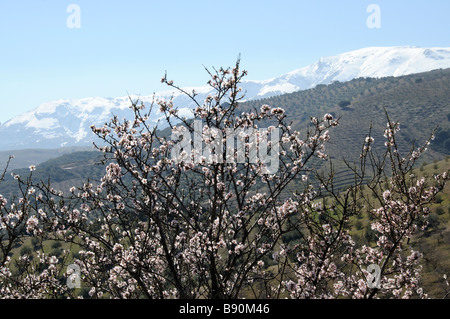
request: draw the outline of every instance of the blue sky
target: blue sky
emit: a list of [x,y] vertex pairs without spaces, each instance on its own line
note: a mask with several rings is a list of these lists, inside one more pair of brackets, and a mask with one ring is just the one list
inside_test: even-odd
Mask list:
[[[124,96],[128,93],[146,95],[165,89],[159,81],[164,72],[181,86],[202,86],[208,79],[203,67],[231,67],[240,53],[243,68],[249,71],[248,79],[260,80],[280,75],[315,62],[320,58],[370,46],[411,45],[425,47],[450,47],[450,0],[411,1],[395,0],[322,0],[296,1],[282,0],[171,1],[61,0],[0,0],[0,122],[4,122],[12,117],[33,109],[44,102],[65,98],[69,99],[95,96],[110,97]],[[366,9],[371,4],[377,4],[381,11],[381,28],[368,28],[366,21],[371,14]],[[68,28],[67,21],[74,12],[66,10],[70,4],[76,4],[80,10],[80,28]]]

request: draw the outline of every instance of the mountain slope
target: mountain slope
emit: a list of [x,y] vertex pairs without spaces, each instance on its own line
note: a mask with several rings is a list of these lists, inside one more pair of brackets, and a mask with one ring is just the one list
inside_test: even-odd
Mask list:
[[[324,58],[313,64],[278,77],[262,81],[246,81],[242,83],[246,100],[260,99],[312,88],[320,84],[327,84],[337,81],[341,82],[363,77],[382,77],[403,75],[450,67],[450,48],[387,47],[372,47],[341,54],[336,56]],[[73,100],[61,100],[45,103],[33,110],[10,120],[0,126],[0,150],[13,150],[29,148],[56,148],[74,146],[89,146],[95,137],[90,130],[89,125],[101,125],[110,119],[112,114],[128,118],[133,117],[129,108],[130,102],[129,97],[105,98],[96,97]],[[155,99],[169,99],[173,94],[174,100],[174,105],[180,109],[182,114],[189,116],[194,103],[185,96],[171,91],[167,91],[140,97],[141,101],[148,105]],[[209,86],[195,88],[198,94],[197,98],[200,103],[211,91]],[[160,115],[156,110],[150,119],[155,125]],[[188,92],[194,88],[186,88]],[[133,95],[132,99],[138,98]]]
[[331,157],[339,172],[336,178],[338,185],[345,185],[352,177],[349,170],[344,169],[343,158],[351,162],[358,162],[362,145],[371,125],[371,134],[376,139],[372,146],[380,155],[384,148],[384,131],[387,121],[385,114],[385,109],[391,120],[400,122],[400,131],[396,139],[403,157],[407,154],[414,142],[416,149],[424,143],[431,135],[434,129],[437,129],[435,136],[422,160],[429,162],[443,158],[450,154],[450,69],[438,70],[397,77],[385,77],[380,79],[360,78],[345,82],[338,82],[328,85],[319,85],[315,88],[246,103],[248,110],[263,104],[268,104],[274,107],[281,107],[286,110],[287,120],[292,122],[292,127],[302,132],[306,131],[311,116],[321,116],[326,113],[330,113],[335,117],[340,119],[340,125],[330,131],[331,140],[327,147],[327,152]]

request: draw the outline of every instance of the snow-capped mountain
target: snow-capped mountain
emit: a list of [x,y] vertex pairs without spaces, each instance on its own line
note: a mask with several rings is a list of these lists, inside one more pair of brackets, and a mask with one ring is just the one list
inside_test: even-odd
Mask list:
[[450,48],[430,48],[408,47],[370,47],[329,57],[321,58],[314,64],[293,71],[279,77],[264,81],[257,82],[264,85],[259,90],[257,95],[263,97],[285,93],[291,93],[295,91],[311,88],[319,84],[329,84],[335,81],[345,82],[355,78],[366,77],[380,78],[390,76],[398,76],[429,71],[437,69],[450,67]]
[[[316,63],[293,71],[278,77],[261,81],[247,80],[242,83],[242,88],[246,93],[245,98],[248,100],[262,98],[312,88],[319,84],[328,84],[334,81],[348,81],[355,78],[364,77],[374,77],[399,76],[450,67],[450,48],[389,47],[371,47],[319,59]],[[0,150],[7,150],[33,148],[57,148],[67,146],[90,146],[95,138],[89,127],[93,124],[99,126],[108,121],[114,113],[121,118],[125,117],[130,118],[131,114],[129,96],[114,98],[102,98],[98,97],[73,100],[59,100],[42,104],[33,110],[9,120],[0,126]],[[193,103],[186,96],[175,93],[174,98],[174,105],[179,108],[181,113],[189,116]],[[155,99],[168,99],[174,94],[172,90],[140,97],[140,101],[149,104]],[[195,87],[198,100],[202,101],[211,91],[209,86]],[[155,123],[160,115],[156,111],[151,121]],[[188,92],[195,88],[186,88]]]

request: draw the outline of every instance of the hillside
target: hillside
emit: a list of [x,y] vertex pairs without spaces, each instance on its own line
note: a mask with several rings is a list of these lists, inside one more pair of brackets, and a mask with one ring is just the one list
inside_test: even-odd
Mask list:
[[[98,165],[103,155],[97,151],[79,151],[69,154],[65,154],[61,156],[44,162],[38,165],[36,170],[33,174],[33,181],[50,181],[54,188],[66,191],[73,186],[79,186],[88,179],[94,180],[98,180],[104,175],[104,166]],[[18,194],[17,182],[11,174],[5,174],[5,180],[0,185],[0,194],[6,197]],[[13,169],[10,171],[25,178],[30,174],[29,167],[28,168]]]
[[[414,247],[424,254],[423,266],[424,270],[422,279],[425,285],[423,286],[433,298],[442,298],[442,291],[450,291],[450,287],[448,287],[443,279],[443,275],[450,276],[450,185],[447,185],[442,194],[438,196],[437,201],[432,207],[432,213],[429,217],[429,226],[425,232],[414,242]],[[446,171],[450,173],[450,157],[445,158],[447,159],[420,166],[416,171],[418,176],[429,176]]]
[[375,139],[374,148],[380,151],[384,146],[383,132],[387,122],[384,109],[392,120],[400,122],[401,130],[397,141],[402,151],[408,151],[413,143],[420,145],[429,137],[435,128],[437,128],[436,138],[432,142],[423,160],[430,161],[443,158],[450,153],[450,69],[446,69],[398,77],[390,77],[378,79],[368,78],[359,78],[344,83],[338,82],[328,85],[320,85],[313,89],[278,96],[270,98],[247,102],[244,107],[251,109],[258,108],[263,104],[268,104],[274,107],[283,107],[294,128],[306,131],[311,116],[321,116],[326,113],[330,113],[340,119],[340,126],[332,130],[328,152],[335,163],[341,170],[340,183],[345,184],[349,177],[345,174],[342,158],[352,161],[358,160],[362,144],[372,124],[372,135]]
[[8,168],[10,170],[28,167],[31,165],[37,165],[51,159],[59,157],[66,154],[70,154],[79,151],[87,151],[92,150],[92,147],[65,147],[67,148],[51,149],[24,149],[20,150],[0,151],[0,170],[3,170],[5,167],[9,157],[14,155],[14,157],[10,162]]

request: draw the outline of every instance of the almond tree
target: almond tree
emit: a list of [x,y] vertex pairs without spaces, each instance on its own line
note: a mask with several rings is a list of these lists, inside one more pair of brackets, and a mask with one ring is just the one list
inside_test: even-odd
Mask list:
[[[415,160],[424,149],[414,150],[405,158],[400,157],[395,140],[395,124],[388,121],[386,154],[378,161],[370,150],[373,139],[369,134],[363,146],[359,168],[353,167],[356,182],[341,193],[334,189],[333,170],[325,175],[316,170],[326,158],[325,146],[330,137],[329,130],[339,124],[329,113],[320,118],[312,118],[308,131],[301,133],[293,129],[286,120],[285,109],[265,105],[253,111],[242,107],[243,93],[238,85],[247,72],[241,70],[239,60],[233,68],[208,71],[211,79],[208,83],[215,91],[203,101],[198,101],[196,92],[187,92],[164,76],[161,81],[188,96],[196,106],[191,118],[182,117],[172,102],[155,100],[150,106],[130,100],[134,118],[121,120],[117,116],[101,127],[91,127],[100,140],[95,147],[104,154],[105,175],[98,181],[89,181],[64,193],[53,188],[50,182],[35,183],[18,177],[23,193],[23,203],[20,235],[70,243],[77,253],[66,252],[57,262],[42,250],[38,258],[24,257],[17,265],[21,272],[13,274],[5,258],[0,275],[0,294],[7,297],[36,297],[75,296],[75,291],[65,283],[79,273],[63,272],[69,263],[80,271],[82,286],[89,287],[89,297],[138,298],[279,298],[289,296],[296,298],[333,298],[342,296],[356,298],[425,296],[418,286],[420,252],[407,252],[407,242],[427,214],[426,207],[449,179],[445,174],[436,177],[437,186],[429,187],[425,180],[417,180],[409,175]],[[362,213],[361,202],[375,220],[373,226],[380,234],[376,247],[357,247],[350,235],[351,217]],[[157,106],[167,127],[163,130],[150,126],[148,119]],[[373,286],[367,269],[372,263],[380,267],[380,283]],[[392,176],[390,189],[382,189],[388,160]],[[375,202],[360,188],[365,183],[379,201]],[[332,199],[328,205],[320,203],[325,195]]]
[[[196,99],[196,94],[185,92],[197,105],[193,113],[193,121],[179,116],[171,101],[157,101],[148,109],[137,101],[131,101],[135,119],[121,121],[116,117],[104,126],[91,128],[103,142],[97,148],[105,154],[106,174],[99,183],[89,182],[65,196],[44,183],[36,186],[39,191],[38,202],[45,206],[36,217],[39,221],[33,230],[48,239],[68,241],[80,247],[79,256],[74,262],[80,267],[85,285],[91,286],[90,296],[168,298],[238,298],[245,292],[260,298],[262,289],[278,275],[266,270],[265,260],[270,259],[275,248],[280,245],[281,236],[289,230],[296,202],[282,198],[283,192],[290,182],[301,177],[309,171],[307,163],[316,158],[325,158],[324,145],[329,138],[328,129],[338,124],[329,114],[322,121],[314,120],[310,131],[303,137],[286,123],[284,110],[266,105],[252,112],[238,112],[242,96],[238,84],[246,73],[240,70],[239,61],[234,68],[215,70],[209,85],[216,91],[201,104]],[[146,123],[154,105],[158,105],[175,137],[166,135]],[[182,91],[164,76],[163,82]],[[275,160],[271,163],[266,162],[270,155]],[[230,141],[238,146],[230,150]],[[263,140],[267,141],[265,149],[261,146]],[[193,137],[190,141],[187,132]]]
[[[0,298],[58,298],[64,295],[73,296],[73,292],[68,289],[67,285],[62,283],[60,279],[65,269],[55,256],[48,255],[39,250],[35,259],[31,253],[26,253],[19,257],[12,258],[14,248],[23,244],[32,235],[38,238],[42,238],[42,233],[36,227],[39,222],[37,215],[36,198],[40,198],[40,195],[36,196],[35,189],[32,185],[32,176],[35,166],[31,165],[29,176],[25,178],[12,174],[14,179],[18,180],[17,195],[9,200],[1,195],[0,196]],[[3,182],[11,160],[12,155],[8,160],[0,179]]]
[[[433,137],[422,147],[411,150],[402,156],[395,137],[399,129],[399,124],[390,120],[386,113],[388,122],[384,134],[385,140],[385,151],[380,158],[376,156],[372,148],[375,139],[369,133],[363,145],[358,166],[347,164],[354,174],[354,183],[343,191],[336,191],[333,181],[334,171],[326,175],[317,173],[316,177],[322,187],[316,195],[330,198],[327,205],[303,199],[296,212],[303,221],[302,226],[308,228],[307,236],[303,242],[289,247],[291,254],[293,275],[284,280],[284,284],[291,297],[298,298],[320,297],[325,298],[347,297],[362,299],[427,297],[420,284],[420,275],[422,268],[419,263],[422,256],[421,252],[414,250],[410,241],[416,232],[427,227],[426,220],[430,212],[428,206],[445,186],[449,178],[448,173],[438,174],[428,181],[413,174],[413,168],[416,161],[426,149]],[[349,235],[351,218],[365,212],[371,216],[371,228],[377,232],[376,246],[365,245],[358,247]],[[322,217],[317,220],[317,214]]]

